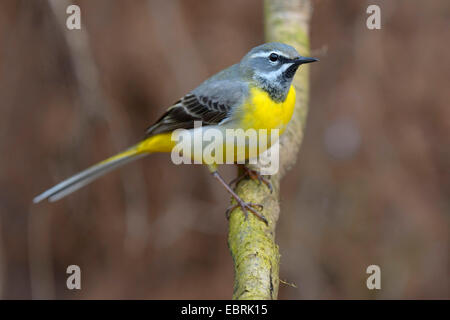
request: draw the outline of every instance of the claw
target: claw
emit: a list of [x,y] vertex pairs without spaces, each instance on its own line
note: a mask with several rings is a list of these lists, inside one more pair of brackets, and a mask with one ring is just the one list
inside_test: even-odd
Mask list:
[[253,180],[258,180],[260,184],[263,183],[269,188],[271,194],[272,192],[273,194],[273,188],[271,183],[269,179],[266,178],[257,171],[253,170],[250,169],[244,166],[242,166],[244,171],[244,173],[240,176],[232,180],[229,184],[230,187],[234,184],[238,185],[237,184],[247,176]]
[[261,183],[259,184],[264,183],[269,189],[271,194],[272,192],[273,194],[273,188],[271,182],[266,178],[258,173],[258,181]]
[[230,217],[231,212],[238,207],[240,207],[245,215],[245,219],[248,219],[248,210],[252,212],[255,216],[261,220],[268,226],[268,222],[266,218],[262,214],[255,210],[255,208],[258,208],[259,210],[263,210],[263,205],[254,203],[246,202],[240,199],[240,201],[236,201],[239,203],[229,207],[226,211],[226,216],[228,220]]
[[211,171],[213,177],[217,179],[227,190],[230,193],[237,203],[237,204],[230,207],[226,210],[226,215],[229,220],[230,215],[233,210],[239,206],[242,210],[244,214],[246,219],[248,218],[248,210],[250,211],[267,225],[268,225],[267,219],[260,213],[254,208],[257,207],[260,211],[264,207],[260,204],[251,203],[243,201],[223,179],[217,171]]

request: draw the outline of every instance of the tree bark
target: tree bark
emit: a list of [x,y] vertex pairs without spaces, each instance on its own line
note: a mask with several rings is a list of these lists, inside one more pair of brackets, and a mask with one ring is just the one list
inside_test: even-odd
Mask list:
[[[308,66],[303,64],[298,71],[293,81],[296,91],[296,107],[292,118],[285,132],[280,138],[280,165],[278,173],[269,177],[274,189],[271,194],[267,186],[251,179],[242,180],[236,187],[235,191],[245,201],[262,204],[264,208],[262,214],[269,220],[267,225],[250,213],[247,220],[239,207],[231,213],[229,224],[228,244],[234,262],[235,276],[233,299],[247,300],[252,299],[277,299],[279,283],[279,265],[280,257],[278,247],[275,241],[275,230],[280,211],[279,197],[280,187],[280,180],[289,169],[295,164],[298,152],[303,138],[308,107],[308,94],[309,90],[308,73]],[[308,29],[312,8],[309,0],[265,0],[265,32],[267,42],[280,42],[288,44],[296,48],[299,53],[304,56],[309,55],[309,46]]]

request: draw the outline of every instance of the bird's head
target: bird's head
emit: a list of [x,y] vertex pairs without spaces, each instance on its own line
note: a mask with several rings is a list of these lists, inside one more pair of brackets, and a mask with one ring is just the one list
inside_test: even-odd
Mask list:
[[299,66],[302,64],[318,61],[318,59],[305,57],[301,56],[292,46],[280,43],[267,43],[256,47],[249,51],[240,62],[240,68],[243,75],[253,81],[255,85],[268,92],[274,100],[284,101],[289,90],[293,78]]

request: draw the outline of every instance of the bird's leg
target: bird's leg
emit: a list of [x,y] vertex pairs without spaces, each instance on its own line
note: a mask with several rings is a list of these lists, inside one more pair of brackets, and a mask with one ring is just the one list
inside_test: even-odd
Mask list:
[[248,217],[248,211],[251,211],[254,215],[267,224],[269,223],[266,218],[262,214],[258,212],[255,208],[262,210],[263,208],[262,204],[258,204],[246,202],[239,197],[233,190],[223,179],[217,171],[211,171],[213,177],[217,179],[226,189],[232,196],[236,200],[237,204],[232,206],[227,209],[226,214],[228,219],[232,211],[239,206],[242,210],[245,215],[246,220]]
[[231,181],[229,184],[231,186],[234,184],[238,185],[237,184],[246,177],[248,177],[252,179],[253,180],[258,180],[260,184],[261,183],[264,183],[269,189],[271,193],[273,192],[273,188],[271,182],[257,171],[248,168],[244,165],[240,164],[237,164],[238,167],[242,168],[244,172],[239,176]]

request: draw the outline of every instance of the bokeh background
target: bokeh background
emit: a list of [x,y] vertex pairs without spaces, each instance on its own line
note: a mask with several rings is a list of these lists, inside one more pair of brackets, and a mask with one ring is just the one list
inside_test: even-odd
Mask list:
[[[230,299],[233,285],[233,268],[226,241],[227,227],[224,213],[230,198],[202,166],[173,166],[168,155],[154,155],[108,175],[58,203],[33,205],[31,198],[57,182],[135,143],[164,109],[209,76],[238,61],[252,47],[264,42],[263,5],[262,0],[166,1],[73,1],[81,7],[82,31],[69,31],[65,27],[67,1],[1,0],[0,11],[0,299],[59,298]],[[450,2],[446,0],[346,1],[316,0],[311,23],[311,51],[321,62],[311,65],[311,99],[305,139],[295,167],[282,182],[280,220],[276,232],[281,254],[280,278],[296,286],[280,284],[280,299],[449,298],[450,124],[450,89],[449,76]],[[373,263],[382,267],[382,290],[366,289],[366,268]],[[66,290],[66,268],[73,263],[82,269],[82,290]],[[366,8],[370,3],[381,6],[382,30],[366,29]],[[235,176],[235,168],[222,168],[229,179]]]

